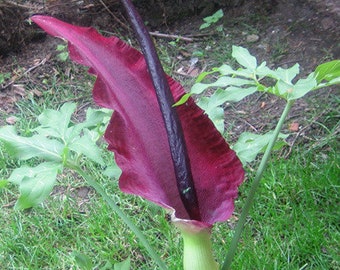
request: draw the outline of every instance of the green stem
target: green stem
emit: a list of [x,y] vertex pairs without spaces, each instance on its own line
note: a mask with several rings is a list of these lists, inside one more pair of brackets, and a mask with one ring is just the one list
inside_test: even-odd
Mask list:
[[87,183],[99,193],[104,199],[107,203],[115,212],[121,219],[134,233],[148,252],[150,256],[158,265],[160,269],[167,270],[167,268],[165,264],[160,257],[155,251],[150,244],[144,235],[140,230],[133,222],[117,205],[113,200],[104,190],[99,184],[88,176],[79,166],[67,163],[68,167],[74,170],[85,179]]
[[211,241],[210,236],[211,234],[209,230],[203,230],[199,232],[191,232],[180,229],[183,240],[184,249],[183,254],[183,262],[184,270],[193,270],[191,269],[200,270],[218,270],[219,267],[213,257]]
[[229,270],[231,266],[232,261],[235,254],[240,237],[242,232],[250,209],[253,204],[254,198],[261,179],[263,173],[265,169],[271,153],[279,134],[281,130],[285,119],[295,101],[293,100],[288,101],[284,110],[278,122],[273,135],[268,145],[261,161],[253,182],[249,193],[237,224],[235,231],[234,236],[230,245],[229,250],[221,270]]

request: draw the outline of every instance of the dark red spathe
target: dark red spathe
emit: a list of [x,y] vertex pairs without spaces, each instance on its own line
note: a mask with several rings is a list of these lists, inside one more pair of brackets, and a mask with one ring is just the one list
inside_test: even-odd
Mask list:
[[[122,171],[119,183],[122,191],[139,195],[162,206],[176,211],[176,217],[180,219],[188,219],[188,215],[182,203],[178,193],[166,132],[156,98],[154,89],[142,54],[122,41],[115,37],[106,38],[91,28],[84,28],[68,24],[51,17],[37,15],[31,19],[51,35],[66,39],[69,43],[70,58],[79,63],[90,67],[90,72],[97,76],[93,92],[94,99],[97,104],[115,111],[105,134],[105,138],[109,144],[109,149],[115,153],[116,161]],[[206,115],[190,98],[186,104],[177,107],[178,112],[182,125],[186,142],[201,213],[202,222],[192,221],[198,227],[208,227],[217,222],[224,221],[229,218],[233,211],[238,185],[243,181],[244,175],[242,164]],[[184,89],[179,83],[168,77],[171,90],[176,102],[184,93]]]

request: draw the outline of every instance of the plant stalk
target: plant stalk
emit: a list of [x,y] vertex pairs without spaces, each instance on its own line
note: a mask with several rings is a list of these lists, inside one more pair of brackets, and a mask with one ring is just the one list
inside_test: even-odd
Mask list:
[[120,218],[134,233],[148,252],[150,256],[157,264],[162,270],[168,270],[165,264],[160,257],[155,251],[150,244],[144,235],[140,230],[134,223],[117,205],[113,200],[104,190],[97,182],[92,179],[85,173],[83,171],[80,167],[76,165],[72,165],[68,163],[66,166],[74,170],[86,180],[86,182],[100,194],[111,208]]
[[219,266],[213,257],[211,240],[210,237],[211,235],[210,230],[206,229],[199,232],[191,232],[180,229],[183,240],[184,249],[183,254],[183,264],[184,270],[193,270],[191,269],[200,270],[218,270]]
[[271,154],[271,152],[274,146],[280,132],[282,128],[284,122],[290,110],[294,103],[294,100],[288,100],[283,112],[279,120],[275,129],[272,137],[268,144],[257,171],[247,198],[236,227],[235,232],[221,270],[227,270],[231,269],[231,264],[234,257],[241,234],[244,228],[245,222],[246,224],[246,219],[253,204],[255,195],[261,180],[264,171],[266,167]]

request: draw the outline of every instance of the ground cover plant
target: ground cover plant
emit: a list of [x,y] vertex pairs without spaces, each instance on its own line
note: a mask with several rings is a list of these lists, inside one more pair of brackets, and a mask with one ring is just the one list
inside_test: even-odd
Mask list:
[[[76,255],[76,258],[79,258],[79,256],[77,257]],[[334,78],[329,78],[332,79]],[[81,256],[80,255],[80,257],[81,257]],[[79,261],[79,260],[78,259],[78,261]]]

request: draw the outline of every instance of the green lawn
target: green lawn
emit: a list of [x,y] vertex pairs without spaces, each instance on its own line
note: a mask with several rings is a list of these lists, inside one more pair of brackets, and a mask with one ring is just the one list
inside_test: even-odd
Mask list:
[[[234,269],[339,269],[340,265],[339,248],[340,236],[339,227],[340,221],[339,196],[339,158],[334,151],[308,151],[308,146],[298,146],[289,160],[281,159],[274,157],[265,174],[243,235],[243,240],[240,244],[237,257],[234,264]],[[247,183],[241,188],[242,194],[247,195]],[[238,205],[243,205],[241,200]]]
[[[275,153],[266,171],[249,218],[232,269],[340,269],[339,244],[340,240],[339,225],[339,161],[336,138],[331,137],[327,144],[312,148],[308,144],[296,146],[288,160]],[[20,212],[14,211],[13,207],[18,191],[13,185],[0,190],[1,217],[0,222],[0,269],[77,269],[73,251],[90,257],[96,269],[111,269],[113,264],[130,257],[132,261],[132,269],[158,269],[136,238],[101,198],[80,179],[70,172],[59,178],[58,186],[48,199],[40,206],[30,210]],[[165,212],[160,208],[133,196],[125,195],[118,190],[116,179],[112,180],[102,175],[97,166],[87,161],[87,169],[106,190],[131,217],[142,230],[170,269],[181,269],[181,240],[177,231],[166,219]],[[227,222],[216,226],[213,232],[213,240],[216,257],[222,262],[233,232]],[[2,149],[0,161],[2,177],[6,177],[12,169],[21,164],[9,158]],[[241,187],[235,215],[240,211],[252,178],[250,172],[248,181]],[[35,125],[33,120],[26,127],[23,122],[17,124],[24,130]],[[88,192],[86,196],[78,194],[82,189]],[[111,158],[111,154],[107,153],[107,159]],[[25,119],[23,114],[20,119]]]

